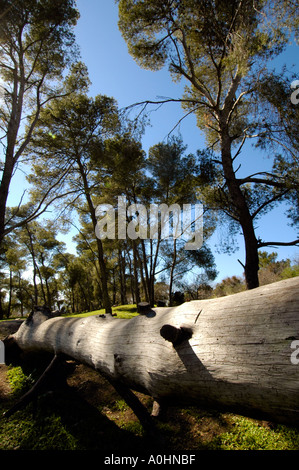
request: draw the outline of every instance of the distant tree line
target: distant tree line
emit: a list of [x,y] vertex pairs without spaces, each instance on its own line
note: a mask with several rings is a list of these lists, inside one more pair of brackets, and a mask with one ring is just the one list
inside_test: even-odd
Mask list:
[[[1,306],[2,318],[27,315],[35,305],[45,304],[54,310],[59,310],[63,313],[79,313],[97,310],[103,307],[96,261],[91,249],[82,238],[78,236],[78,256],[67,253],[65,244],[55,238],[55,228],[49,224],[45,228],[35,221],[30,226],[20,230],[20,236],[17,243],[10,239],[10,246],[7,250],[6,264],[2,265],[1,280]],[[175,289],[172,293],[171,300],[171,305],[179,305],[185,301],[205,299],[229,295],[246,290],[246,283],[244,277],[240,276],[227,277],[216,284],[212,280],[214,276],[208,271],[215,268],[207,268],[191,280],[181,276],[181,270],[185,271],[183,264],[179,270],[179,276],[175,283]],[[132,252],[128,251],[120,253],[117,248],[107,260],[109,276],[108,290],[112,305],[136,304],[136,290],[134,284],[135,280],[132,268]],[[259,272],[260,286],[299,275],[299,260],[277,260],[277,253],[259,252],[260,268]],[[170,291],[169,278],[165,276],[161,280],[155,282],[154,306],[166,306],[170,304]],[[144,300],[146,296],[145,288],[139,278],[139,291],[140,299]]]

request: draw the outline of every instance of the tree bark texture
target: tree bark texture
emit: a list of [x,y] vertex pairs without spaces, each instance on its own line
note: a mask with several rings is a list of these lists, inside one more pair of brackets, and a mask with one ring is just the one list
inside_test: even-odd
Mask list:
[[299,366],[291,361],[293,340],[299,340],[299,276],[226,297],[188,302],[176,307],[151,309],[147,313],[128,320],[114,318],[110,315],[94,316],[83,318],[48,318],[41,312],[36,312],[25,321],[13,337],[21,349],[31,351],[49,351],[56,355],[63,353],[99,371],[110,379],[125,384],[131,389],[151,395],[156,401],[178,404],[194,404],[198,406],[229,411],[245,415],[293,425],[299,425]]
[[[241,226],[244,238],[245,248],[245,278],[247,289],[257,288],[259,284],[258,272],[259,268],[258,245],[255,233],[253,217],[250,213],[246,198],[240,187],[240,183],[237,179],[235,171],[233,167],[232,146],[232,140],[229,134],[227,122],[230,109],[229,106],[219,117],[221,124],[221,154],[223,171],[231,201],[231,205],[230,209],[232,218],[237,221]],[[234,103],[229,100],[230,104]]]

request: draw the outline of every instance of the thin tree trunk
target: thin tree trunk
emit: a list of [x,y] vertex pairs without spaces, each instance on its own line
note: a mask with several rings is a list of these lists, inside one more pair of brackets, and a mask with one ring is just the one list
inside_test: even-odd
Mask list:
[[135,298],[135,302],[137,307],[141,300],[140,295],[139,283],[138,274],[138,262],[136,250],[137,250],[135,240],[132,241],[133,247],[133,260],[134,280],[134,284]]
[[[29,244],[28,248],[32,259],[33,269],[33,275],[34,295],[34,304],[38,306],[38,288],[36,280],[37,272],[39,272],[37,264],[36,259],[33,241],[32,236],[32,234],[29,228],[28,223],[27,225],[26,223],[25,228],[27,232],[29,240]],[[41,286],[42,284],[42,278],[41,280]]]
[[12,271],[10,267],[9,284],[9,295],[7,311],[7,318],[9,318],[11,313],[12,294],[13,287],[13,284]]
[[47,278],[45,278],[46,292],[48,293],[46,294],[47,300],[46,305],[51,309],[53,308],[52,297],[50,290],[49,283]]
[[2,320],[4,315],[4,312],[2,302],[2,292],[0,289],[0,320]]
[[144,270],[145,272],[146,268],[147,267],[143,268],[143,262],[141,258],[137,246],[136,249],[136,254],[138,262],[140,273],[141,280],[145,298],[148,303],[149,303],[149,296],[148,287],[144,274]]
[[112,292],[113,294],[112,301],[112,305],[115,305],[116,303],[116,280],[115,269],[113,266],[112,271],[112,290],[113,288]]
[[19,295],[21,310],[21,317],[23,317],[24,313],[24,300],[22,284],[21,279],[21,275],[19,271],[18,274],[18,279],[19,291]]
[[44,305],[47,305],[47,300],[45,291],[44,286],[43,279],[39,268],[37,264],[36,263],[36,267],[39,277],[40,281],[40,285],[43,299]]
[[174,271],[176,263],[177,254],[176,247],[176,239],[174,239],[173,242],[173,257],[170,274],[169,289],[169,305],[172,306],[172,292],[174,275]]
[[71,297],[72,309],[72,313],[75,313],[75,297],[74,292],[74,288],[72,285],[71,290]]
[[121,304],[123,305],[127,303],[126,298],[126,285],[125,266],[125,260],[122,254],[122,252],[120,248],[118,248],[118,264],[119,270],[120,288]]
[[[103,303],[106,313],[112,313],[111,302],[109,297],[108,288],[108,281],[107,272],[102,242],[99,238],[96,238],[97,244],[97,250],[100,273],[101,286],[103,299]],[[97,223],[96,214],[96,210],[93,204],[89,186],[85,170],[80,159],[80,156],[78,156],[77,161],[81,177],[82,177],[84,189],[84,193],[89,210],[94,230],[95,231]]]
[[133,304],[136,304],[135,297],[135,284],[134,269],[132,266],[132,262],[131,257],[129,252],[127,252],[128,263],[130,276],[130,290]]
[[142,239],[140,240],[142,251],[142,256],[143,258],[142,263],[145,279],[144,277],[145,282],[146,292],[146,299],[151,305],[151,284],[150,275],[148,270],[147,259],[145,244],[144,240]]

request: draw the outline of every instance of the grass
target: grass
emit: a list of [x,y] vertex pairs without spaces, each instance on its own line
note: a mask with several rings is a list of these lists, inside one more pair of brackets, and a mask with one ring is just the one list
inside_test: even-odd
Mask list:
[[16,397],[21,395],[26,392],[29,388],[33,386],[34,382],[34,381],[31,376],[32,375],[25,375],[25,374],[20,366],[16,367],[9,366],[7,372],[7,376],[13,393]]
[[[152,452],[156,449],[147,438],[139,422],[130,409],[103,378],[99,377],[96,372],[81,365],[75,375],[71,388],[47,392],[39,398],[36,404],[31,404],[8,419],[0,419],[0,450],[97,450],[105,453],[112,452],[137,454],[143,451]],[[207,411],[194,407],[183,409],[174,407],[169,409],[165,419],[156,423],[167,445],[167,450],[179,452],[186,451],[213,450],[299,450],[299,429],[257,421],[228,413],[222,414],[215,411]],[[0,406],[0,413],[10,407],[23,392],[31,386],[32,379],[23,373],[20,367],[9,367],[8,376],[13,393]],[[152,402],[149,397],[139,394],[141,401],[150,411]]]
[[[122,318],[129,319],[133,317],[138,315],[137,310],[136,304],[126,304],[128,305],[124,305],[113,307],[112,308],[112,313],[117,315],[117,318]],[[101,309],[97,310],[88,312],[72,314],[66,314],[62,316],[66,317],[87,317],[93,315],[100,315],[105,314],[105,309]],[[5,318],[1,320],[0,321],[0,322],[9,320],[13,320],[17,318],[19,319],[20,317],[11,316],[9,319]],[[24,319],[26,318],[25,316]]]
[[[138,315],[136,305],[128,304],[129,305],[125,305],[114,307],[112,309],[112,314],[116,314],[117,318],[120,318],[129,319],[133,317]],[[65,315],[63,316],[72,317],[87,317],[93,315],[101,315],[105,314],[105,310],[103,309],[99,309],[101,310],[96,310],[94,311],[77,314],[71,314]]]
[[[111,452],[116,449],[120,452],[124,452],[128,449],[142,448],[138,434],[134,434],[130,428],[129,423],[124,420],[116,424],[113,419],[109,419],[100,409],[104,406],[95,406],[82,399],[77,392],[69,388],[46,392],[40,396],[36,403],[32,403],[24,409],[17,412],[9,418],[0,420],[0,450],[95,450],[105,452]],[[19,389],[25,391],[28,386],[24,386],[26,380],[18,368],[11,368],[8,376],[14,390],[8,400],[0,404],[0,414],[10,408],[19,396]],[[115,410],[111,410],[111,414],[123,415],[126,406],[120,401],[114,405]],[[17,387],[17,377],[19,377],[20,383]],[[106,406],[106,413],[110,410]]]
[[299,431],[286,426],[278,425],[274,429],[266,428],[260,425],[259,422],[238,416],[232,416],[230,420],[233,427],[233,430],[222,434],[216,438],[213,444],[216,449],[227,450],[299,450]]

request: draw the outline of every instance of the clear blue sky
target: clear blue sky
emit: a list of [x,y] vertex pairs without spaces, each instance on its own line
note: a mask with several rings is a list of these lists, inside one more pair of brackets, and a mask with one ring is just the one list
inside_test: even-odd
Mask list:
[[[114,97],[121,108],[143,100],[154,100],[161,96],[175,98],[180,98],[184,86],[184,82],[177,84],[173,83],[167,69],[156,72],[141,69],[128,53],[126,44],[118,29],[118,9],[113,0],[77,0],[77,4],[81,17],[76,28],[77,41],[81,49],[81,56],[88,68],[92,85],[90,91],[91,95],[104,94]],[[168,104],[151,113],[151,127],[147,129],[142,141],[144,150],[157,143],[164,140],[183,114],[179,104]],[[244,261],[243,238],[238,236],[239,250],[231,255],[217,253],[214,246],[220,247],[227,234],[225,228],[219,227],[209,244],[213,250],[219,272],[218,281],[227,276],[236,275],[241,275],[243,270],[238,260]],[[263,240],[288,241],[296,238],[296,232],[290,227],[284,213],[285,208],[281,207],[270,213],[258,222],[257,233]],[[188,153],[204,147],[203,135],[196,126],[195,118],[191,116],[182,121],[179,129],[184,142],[188,147]],[[240,160],[243,169],[247,171],[252,164],[253,171],[264,170],[270,162],[260,154],[253,155],[253,149],[248,145]],[[269,248],[268,251],[277,251],[279,259],[286,258],[294,258],[299,252],[298,248],[294,247]],[[298,55],[298,47],[294,46],[289,49],[287,57],[289,63],[296,62]]]

